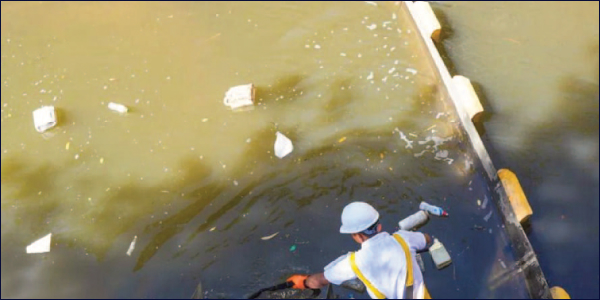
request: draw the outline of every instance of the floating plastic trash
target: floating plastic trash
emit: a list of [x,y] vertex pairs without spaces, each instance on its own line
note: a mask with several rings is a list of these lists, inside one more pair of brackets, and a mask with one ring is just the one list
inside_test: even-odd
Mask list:
[[45,106],[38,109],[33,112],[34,124],[35,128],[38,132],[42,133],[56,126],[57,120],[54,106]]
[[433,215],[447,217],[448,215],[448,213],[441,208],[433,205],[431,205],[425,202],[421,202],[419,209],[426,211]]
[[277,136],[274,147],[275,155],[279,158],[281,159],[289,154],[294,150],[293,145],[291,140],[281,133],[280,132],[276,132],[276,136]]
[[242,85],[233,87],[229,89],[226,93],[224,100],[224,104],[232,109],[236,109],[240,108],[254,105],[255,92],[255,88],[253,84]]
[[451,264],[451,259],[443,244],[437,239],[434,239],[434,244],[430,247],[429,251],[434,262],[437,268],[438,269],[442,269],[447,266]]
[[37,254],[48,253],[50,252],[51,244],[51,240],[52,234],[50,233],[41,239],[35,242],[28,246],[27,245],[26,252],[28,254]]
[[419,227],[425,224],[429,219],[427,212],[421,210],[409,216],[399,222],[399,226],[401,230],[409,231]]
[[292,245],[289,250],[291,252],[292,252],[296,251],[297,247],[296,245]]
[[124,105],[116,103],[111,102],[109,103],[108,104],[108,108],[113,111],[123,114],[127,113],[128,112],[128,108]]

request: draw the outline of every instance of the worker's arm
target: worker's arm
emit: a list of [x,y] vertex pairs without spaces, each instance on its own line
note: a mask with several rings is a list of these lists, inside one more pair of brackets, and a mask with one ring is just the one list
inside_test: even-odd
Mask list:
[[428,248],[432,245],[433,241],[430,235],[425,233],[422,234],[424,235],[426,242],[426,249],[430,249]]
[[317,273],[319,274],[315,274],[311,275],[306,279],[305,284],[307,288],[314,289],[320,289],[328,285],[329,281],[325,278],[324,273]]
[[286,281],[295,283],[294,284],[293,288],[298,289],[303,289],[307,288],[314,289],[320,289],[328,285],[329,281],[325,278],[324,273],[317,273],[319,274],[307,275],[295,275],[291,277]]

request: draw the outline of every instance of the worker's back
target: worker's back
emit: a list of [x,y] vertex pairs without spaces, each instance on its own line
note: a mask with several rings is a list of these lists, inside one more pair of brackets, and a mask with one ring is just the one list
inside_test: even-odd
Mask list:
[[[368,281],[377,289],[388,298],[393,299],[405,298],[404,294],[406,279],[406,263],[405,254],[402,247],[394,237],[386,232],[381,232],[363,243],[361,249],[356,254],[355,259],[357,267]],[[426,248],[426,241],[424,235],[420,233],[403,231],[402,230],[397,232],[407,244],[410,250],[412,262],[414,279],[413,298],[423,298],[424,290],[423,277],[415,257],[417,251],[421,250]],[[339,284],[339,281],[348,280],[348,277],[357,278],[351,266],[349,255],[346,255],[335,261],[325,268],[325,276],[330,282]],[[369,287],[368,291],[372,298],[377,298]]]

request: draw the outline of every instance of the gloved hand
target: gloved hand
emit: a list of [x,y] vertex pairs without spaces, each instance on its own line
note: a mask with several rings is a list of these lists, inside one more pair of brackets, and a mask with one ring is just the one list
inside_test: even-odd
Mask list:
[[293,282],[294,284],[293,289],[306,289],[305,282],[305,280],[310,276],[308,275],[304,275],[296,274],[287,279],[287,282]]

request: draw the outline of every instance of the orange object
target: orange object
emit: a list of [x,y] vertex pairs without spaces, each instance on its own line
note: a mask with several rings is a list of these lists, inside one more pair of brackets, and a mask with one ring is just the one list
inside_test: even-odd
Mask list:
[[507,169],[502,169],[498,171],[498,176],[500,179],[505,190],[516,217],[517,220],[523,225],[527,223],[533,213],[532,209],[518,180],[516,175],[511,171]]
[[302,275],[296,274],[287,279],[287,282],[293,282],[294,284],[293,289],[306,289],[305,282],[305,280],[310,276],[308,275]]

